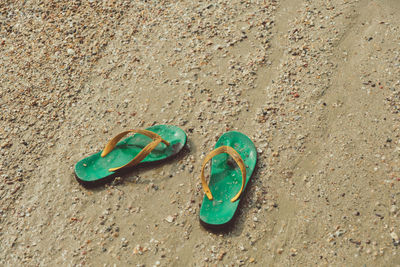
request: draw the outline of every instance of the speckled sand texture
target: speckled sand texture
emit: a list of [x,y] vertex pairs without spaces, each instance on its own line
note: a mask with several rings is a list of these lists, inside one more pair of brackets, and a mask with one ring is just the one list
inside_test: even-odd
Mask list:
[[[312,0],[196,1],[137,1],[99,0],[77,1],[1,0],[0,5],[0,266],[359,266],[400,266],[400,0]],[[238,130],[250,137],[257,147],[258,159],[257,168],[243,198],[236,221],[228,231],[214,233],[203,228],[199,222],[199,208],[203,196],[199,176],[202,160],[213,148],[218,137],[228,130]],[[188,145],[179,156],[164,163],[137,168],[106,185],[90,189],[84,188],[75,180],[73,168],[77,161],[102,149],[109,139],[121,131],[132,128],[145,128],[157,124],[172,124],[183,128],[188,136]]]

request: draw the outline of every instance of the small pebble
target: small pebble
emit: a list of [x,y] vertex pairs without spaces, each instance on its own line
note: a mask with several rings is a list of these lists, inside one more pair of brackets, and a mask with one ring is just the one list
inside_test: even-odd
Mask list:
[[166,217],[165,220],[170,223],[174,222],[175,218],[172,216],[170,215]]

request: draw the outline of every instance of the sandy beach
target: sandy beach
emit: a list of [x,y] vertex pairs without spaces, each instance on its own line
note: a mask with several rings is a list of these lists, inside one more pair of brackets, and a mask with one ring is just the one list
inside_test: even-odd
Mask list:
[[[0,0],[0,266],[373,266],[400,266],[400,0],[352,0],[144,1],[94,0],[22,1]],[[231,129],[248,135],[257,148],[258,158],[255,172],[243,196],[233,226],[222,232],[212,232],[199,224],[199,210],[204,196],[199,177],[203,159],[212,149],[220,136]],[[127,129],[143,129],[156,124],[177,125],[187,133],[188,143],[177,157],[158,164],[138,166],[103,186],[87,189],[75,180],[74,166],[79,160],[103,149],[110,138]]]

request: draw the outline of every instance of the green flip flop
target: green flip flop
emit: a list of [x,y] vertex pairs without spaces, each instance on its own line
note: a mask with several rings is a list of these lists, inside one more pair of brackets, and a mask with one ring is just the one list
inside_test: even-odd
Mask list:
[[[244,190],[254,171],[257,159],[257,154],[255,146],[251,140],[245,135],[239,132],[232,131],[224,134],[220,137],[215,146],[215,149],[206,156],[203,162],[200,177],[205,194],[200,211],[200,221],[204,226],[212,228],[219,228],[226,225],[231,222],[236,212],[239,202]],[[204,176],[204,169],[207,163],[212,158],[211,173],[208,186]]]
[[[91,185],[96,183],[113,177],[119,173],[140,163],[160,161],[175,155],[180,152],[186,143],[187,137],[184,131],[177,126],[161,125],[156,125],[143,130],[131,130],[125,131],[112,138],[102,151],[80,160],[75,166],[75,174],[78,181],[86,185]],[[120,141],[127,133],[135,133],[135,135],[126,138]]]

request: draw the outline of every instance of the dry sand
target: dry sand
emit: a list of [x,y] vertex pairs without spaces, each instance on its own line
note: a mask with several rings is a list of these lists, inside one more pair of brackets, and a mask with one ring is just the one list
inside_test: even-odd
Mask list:
[[[241,266],[399,266],[400,226],[400,0],[382,0],[148,1],[27,1],[1,0],[0,9],[0,266],[81,266]],[[213,233],[199,226],[198,214],[203,195],[199,179],[200,165],[205,154],[211,151],[218,137],[228,130],[238,130],[248,135],[258,147],[258,167],[242,201],[237,218],[231,230],[223,233]],[[138,168],[109,184],[95,189],[85,189],[74,178],[73,165],[83,157],[100,150],[113,135],[127,128],[143,128],[160,123],[178,125],[188,133],[188,147],[177,158],[155,166]]]

